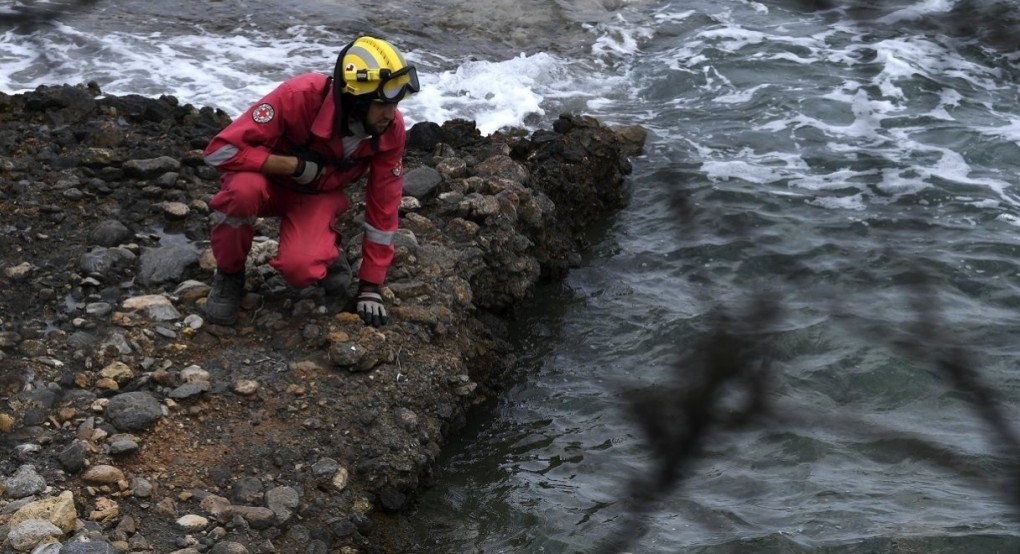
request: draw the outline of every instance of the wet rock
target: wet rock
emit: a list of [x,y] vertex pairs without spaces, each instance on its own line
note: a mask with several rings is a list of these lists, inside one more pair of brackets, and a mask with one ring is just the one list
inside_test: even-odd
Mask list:
[[162,247],[145,249],[140,258],[138,274],[138,282],[148,286],[170,282],[179,282],[187,269],[197,264],[199,260],[199,251],[189,247],[173,245]]
[[359,366],[360,361],[366,356],[367,349],[358,343],[350,341],[338,341],[331,344],[329,355],[330,359],[336,366],[356,370]]
[[254,477],[248,476],[244,476],[235,481],[231,489],[231,499],[234,503],[244,505],[253,505],[260,502],[263,496],[263,486],[261,481]]
[[282,486],[272,488],[266,492],[266,506],[275,513],[277,523],[282,524],[286,523],[294,516],[295,510],[298,506],[300,502],[300,495],[294,488],[286,486]]
[[106,408],[106,415],[109,419],[111,424],[120,431],[125,432],[144,431],[160,419],[163,415],[162,408],[157,400],[147,392],[140,391],[123,393],[111,398]]
[[133,495],[138,498],[148,498],[152,496],[154,489],[154,487],[151,482],[146,479],[138,477],[134,477],[130,482],[130,488]]
[[130,240],[132,236],[131,231],[121,222],[117,220],[106,220],[96,225],[89,233],[89,244],[102,247],[114,247],[122,244]]
[[134,265],[137,259],[136,255],[127,249],[119,247],[111,248],[98,247],[81,255],[79,262],[79,269],[88,275],[95,275],[101,278],[107,278],[112,277],[114,273],[122,271]]
[[404,494],[393,489],[385,489],[379,493],[379,501],[384,510],[392,512],[400,511],[405,505],[407,498]]
[[183,400],[196,397],[210,390],[212,385],[207,381],[192,381],[183,384],[171,391],[168,396],[175,400]]
[[173,295],[183,301],[195,301],[206,296],[212,287],[208,284],[200,281],[190,280],[186,280],[178,285],[173,291]]
[[419,122],[414,125],[407,131],[406,142],[408,148],[414,148],[425,151],[432,151],[436,145],[444,140],[444,133],[441,126],[433,122]]
[[230,505],[221,510],[217,516],[220,522],[223,523],[231,520],[236,516],[241,518],[254,529],[266,529],[272,526],[275,520],[276,514],[268,508],[262,507],[257,507]]
[[131,160],[124,163],[123,168],[128,176],[140,178],[153,178],[168,172],[175,172],[180,169],[181,165],[178,160],[168,156],[161,156],[156,158],[146,159]]
[[96,102],[88,90],[81,85],[73,86],[67,84],[56,86],[41,86],[27,95],[25,106],[27,110],[45,112],[56,123],[65,125],[79,122],[94,111],[96,107]]
[[59,453],[58,458],[59,463],[68,473],[75,474],[80,472],[84,469],[86,459],[88,452],[88,447],[86,442],[79,439],[75,439],[64,449]]
[[61,551],[63,545],[58,542],[52,542],[54,543],[41,544],[32,550],[31,554],[59,554]]
[[17,525],[12,527],[7,536],[7,541],[13,549],[19,552],[26,552],[32,550],[42,543],[51,542],[56,542],[59,538],[63,536],[63,531],[48,521],[35,519],[21,522]]
[[437,170],[427,166],[424,166],[407,171],[404,177],[404,193],[412,197],[422,200],[426,199],[435,194],[437,189],[441,183],[443,178]]
[[97,540],[89,540],[88,542],[80,541],[71,541],[64,543],[60,550],[60,554],[120,554],[119,550],[110,543],[104,540],[99,539]]
[[[85,331],[77,331],[68,336],[67,345],[73,349],[80,349],[84,350],[93,347],[99,340],[95,334]],[[100,314],[93,314],[96,315],[107,315],[112,311],[112,307],[108,304],[104,304],[106,309]]]
[[226,541],[215,544],[209,551],[209,554],[249,554],[250,551],[242,544],[235,542]]
[[311,468],[313,475],[320,477],[332,476],[336,472],[339,467],[339,463],[334,459],[328,458],[324,458],[317,461]]
[[38,494],[44,491],[47,485],[45,478],[37,473],[35,466],[31,465],[21,465],[13,476],[3,481],[3,493],[5,497],[17,499],[23,498]]
[[110,437],[108,441],[109,443],[109,452],[113,455],[123,455],[132,453],[137,451],[139,447],[138,440],[136,437],[128,434],[119,434]]
[[371,535],[375,528],[375,524],[371,518],[364,514],[359,512],[355,512],[350,515],[349,519],[356,527],[359,533],[365,536]]

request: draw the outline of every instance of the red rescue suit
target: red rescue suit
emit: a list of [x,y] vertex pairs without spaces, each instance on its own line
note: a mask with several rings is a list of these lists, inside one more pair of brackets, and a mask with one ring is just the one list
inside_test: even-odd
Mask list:
[[[402,115],[396,110],[394,120],[380,136],[362,140],[350,157],[345,157],[343,141],[334,130],[337,115],[332,81],[322,74],[313,73],[290,78],[251,107],[213,138],[204,151],[205,161],[221,171],[221,187],[210,203],[213,214],[211,245],[219,270],[229,274],[243,269],[254,235],[254,221],[259,217],[281,217],[278,256],[269,262],[294,287],[310,286],[324,277],[328,266],[340,255],[334,220],[350,207],[342,187],[359,179],[367,172],[365,226],[359,279],[381,285],[394,256],[393,244],[398,226],[398,212],[403,186],[402,158],[406,132]],[[320,178],[311,185],[301,185],[285,175],[266,175],[259,171],[270,154],[291,155],[302,149],[316,151],[327,164]]]

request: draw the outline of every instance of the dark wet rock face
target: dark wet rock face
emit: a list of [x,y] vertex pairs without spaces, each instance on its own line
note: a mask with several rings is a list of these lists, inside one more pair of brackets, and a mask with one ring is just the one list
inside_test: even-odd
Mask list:
[[[645,136],[642,128],[612,129],[584,116],[562,116],[550,130],[505,132],[482,138],[473,122],[421,123],[409,129],[405,188],[395,260],[382,291],[392,322],[379,330],[366,327],[348,306],[350,294],[326,295],[320,287],[292,290],[268,264],[277,251],[277,222],[260,220],[246,272],[246,295],[236,327],[209,325],[202,315],[215,263],[208,248],[208,203],[218,186],[217,172],[202,162],[201,149],[229,120],[223,112],[181,104],[174,98],[106,97],[94,86],[44,87],[23,95],[0,95],[0,345],[0,511],[1,550],[50,552],[396,552],[400,541],[389,530],[428,480],[443,444],[464,423],[466,410],[500,390],[500,379],[515,360],[506,338],[509,319],[538,283],[562,277],[578,261],[589,226],[625,204],[629,157],[639,153]],[[361,215],[357,208],[340,221],[345,251],[355,269],[360,261]],[[346,189],[353,207],[363,203],[362,182]]]

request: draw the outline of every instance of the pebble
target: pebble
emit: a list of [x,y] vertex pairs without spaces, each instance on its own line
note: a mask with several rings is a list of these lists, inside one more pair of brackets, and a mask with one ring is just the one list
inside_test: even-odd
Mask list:
[[209,520],[203,516],[192,514],[181,516],[175,523],[181,528],[185,530],[192,531],[202,530],[209,524]]

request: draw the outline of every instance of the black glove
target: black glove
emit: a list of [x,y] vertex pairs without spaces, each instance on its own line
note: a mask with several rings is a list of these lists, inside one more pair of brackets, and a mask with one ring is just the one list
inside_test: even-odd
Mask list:
[[321,156],[317,153],[313,151],[303,151],[296,154],[298,161],[297,167],[291,176],[298,183],[304,185],[308,185],[315,182],[321,175],[325,165]]
[[358,314],[367,325],[378,328],[387,323],[387,313],[382,301],[382,297],[379,291],[379,286],[374,284],[362,282],[359,287],[356,310]]

